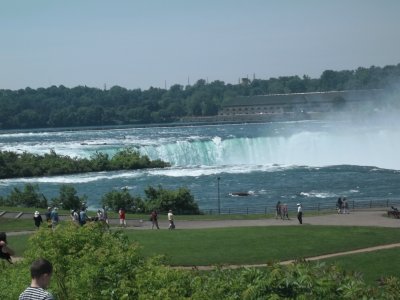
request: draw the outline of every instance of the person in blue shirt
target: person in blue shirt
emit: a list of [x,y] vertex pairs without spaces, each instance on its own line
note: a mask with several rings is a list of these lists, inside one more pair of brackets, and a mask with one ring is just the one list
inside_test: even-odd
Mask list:
[[51,220],[51,225],[54,230],[57,225],[59,221],[58,208],[56,207],[55,206],[51,212],[51,216],[50,214]]

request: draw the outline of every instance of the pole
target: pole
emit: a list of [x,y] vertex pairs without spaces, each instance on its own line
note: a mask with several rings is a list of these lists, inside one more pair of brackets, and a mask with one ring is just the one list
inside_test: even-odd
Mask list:
[[220,214],[221,213],[220,208],[220,177],[217,177],[217,183],[218,199],[218,214]]

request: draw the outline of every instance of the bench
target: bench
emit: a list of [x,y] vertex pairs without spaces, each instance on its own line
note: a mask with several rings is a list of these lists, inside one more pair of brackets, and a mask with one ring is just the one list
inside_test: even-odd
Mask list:
[[387,212],[388,217],[400,218],[400,211],[396,210],[391,210]]

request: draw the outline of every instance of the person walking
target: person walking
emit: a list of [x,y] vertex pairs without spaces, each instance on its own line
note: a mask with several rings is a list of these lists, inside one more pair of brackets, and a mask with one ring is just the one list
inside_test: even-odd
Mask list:
[[155,225],[157,229],[160,229],[158,223],[158,214],[156,210],[153,210],[150,216],[150,218],[152,222],[152,229],[154,229]]
[[173,216],[172,210],[169,210],[168,214],[169,228],[167,229],[171,230],[175,229],[174,218],[174,214]]
[[58,208],[56,207],[55,206],[51,212],[51,216],[50,214],[51,220],[51,226],[53,230],[55,229],[59,222]]
[[109,223],[108,212],[107,213],[108,208],[107,206],[103,206],[103,216],[104,220],[108,227]]
[[81,210],[79,214],[79,223],[81,226],[85,225],[88,219],[88,216],[87,215],[85,206],[84,205],[81,209]]
[[297,217],[300,224],[302,224],[302,216],[303,214],[302,205],[301,203],[297,203]]
[[51,293],[50,293],[45,290],[49,286],[50,282],[52,276],[53,268],[52,264],[47,260],[42,258],[37,260],[32,263],[30,268],[31,278],[31,282],[30,286],[25,289],[19,296],[19,300],[32,300],[36,299],[47,300],[52,300],[54,299]]
[[48,228],[49,228],[53,227],[51,225],[52,222],[51,221],[51,214],[52,208],[50,207],[48,207],[46,212],[45,215]]
[[40,211],[35,211],[33,219],[34,219],[34,223],[37,228],[38,230],[41,224],[42,224],[43,220],[39,212]]
[[77,225],[79,225],[80,224],[79,219],[80,221],[80,217],[77,211],[75,210],[71,210],[71,218],[73,223]]
[[125,211],[122,207],[121,209],[120,207],[119,212],[120,226],[122,226],[126,227],[126,218]]
[[0,259],[4,259],[8,261],[11,265],[12,263],[11,255],[12,256],[16,255],[15,254],[14,250],[9,247],[7,243],[7,236],[5,232],[0,232]]

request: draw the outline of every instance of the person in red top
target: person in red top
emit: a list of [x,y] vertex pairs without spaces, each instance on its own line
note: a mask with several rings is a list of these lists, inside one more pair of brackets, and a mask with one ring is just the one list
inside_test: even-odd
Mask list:
[[120,226],[122,226],[126,227],[125,211],[123,208],[120,208],[119,210]]

